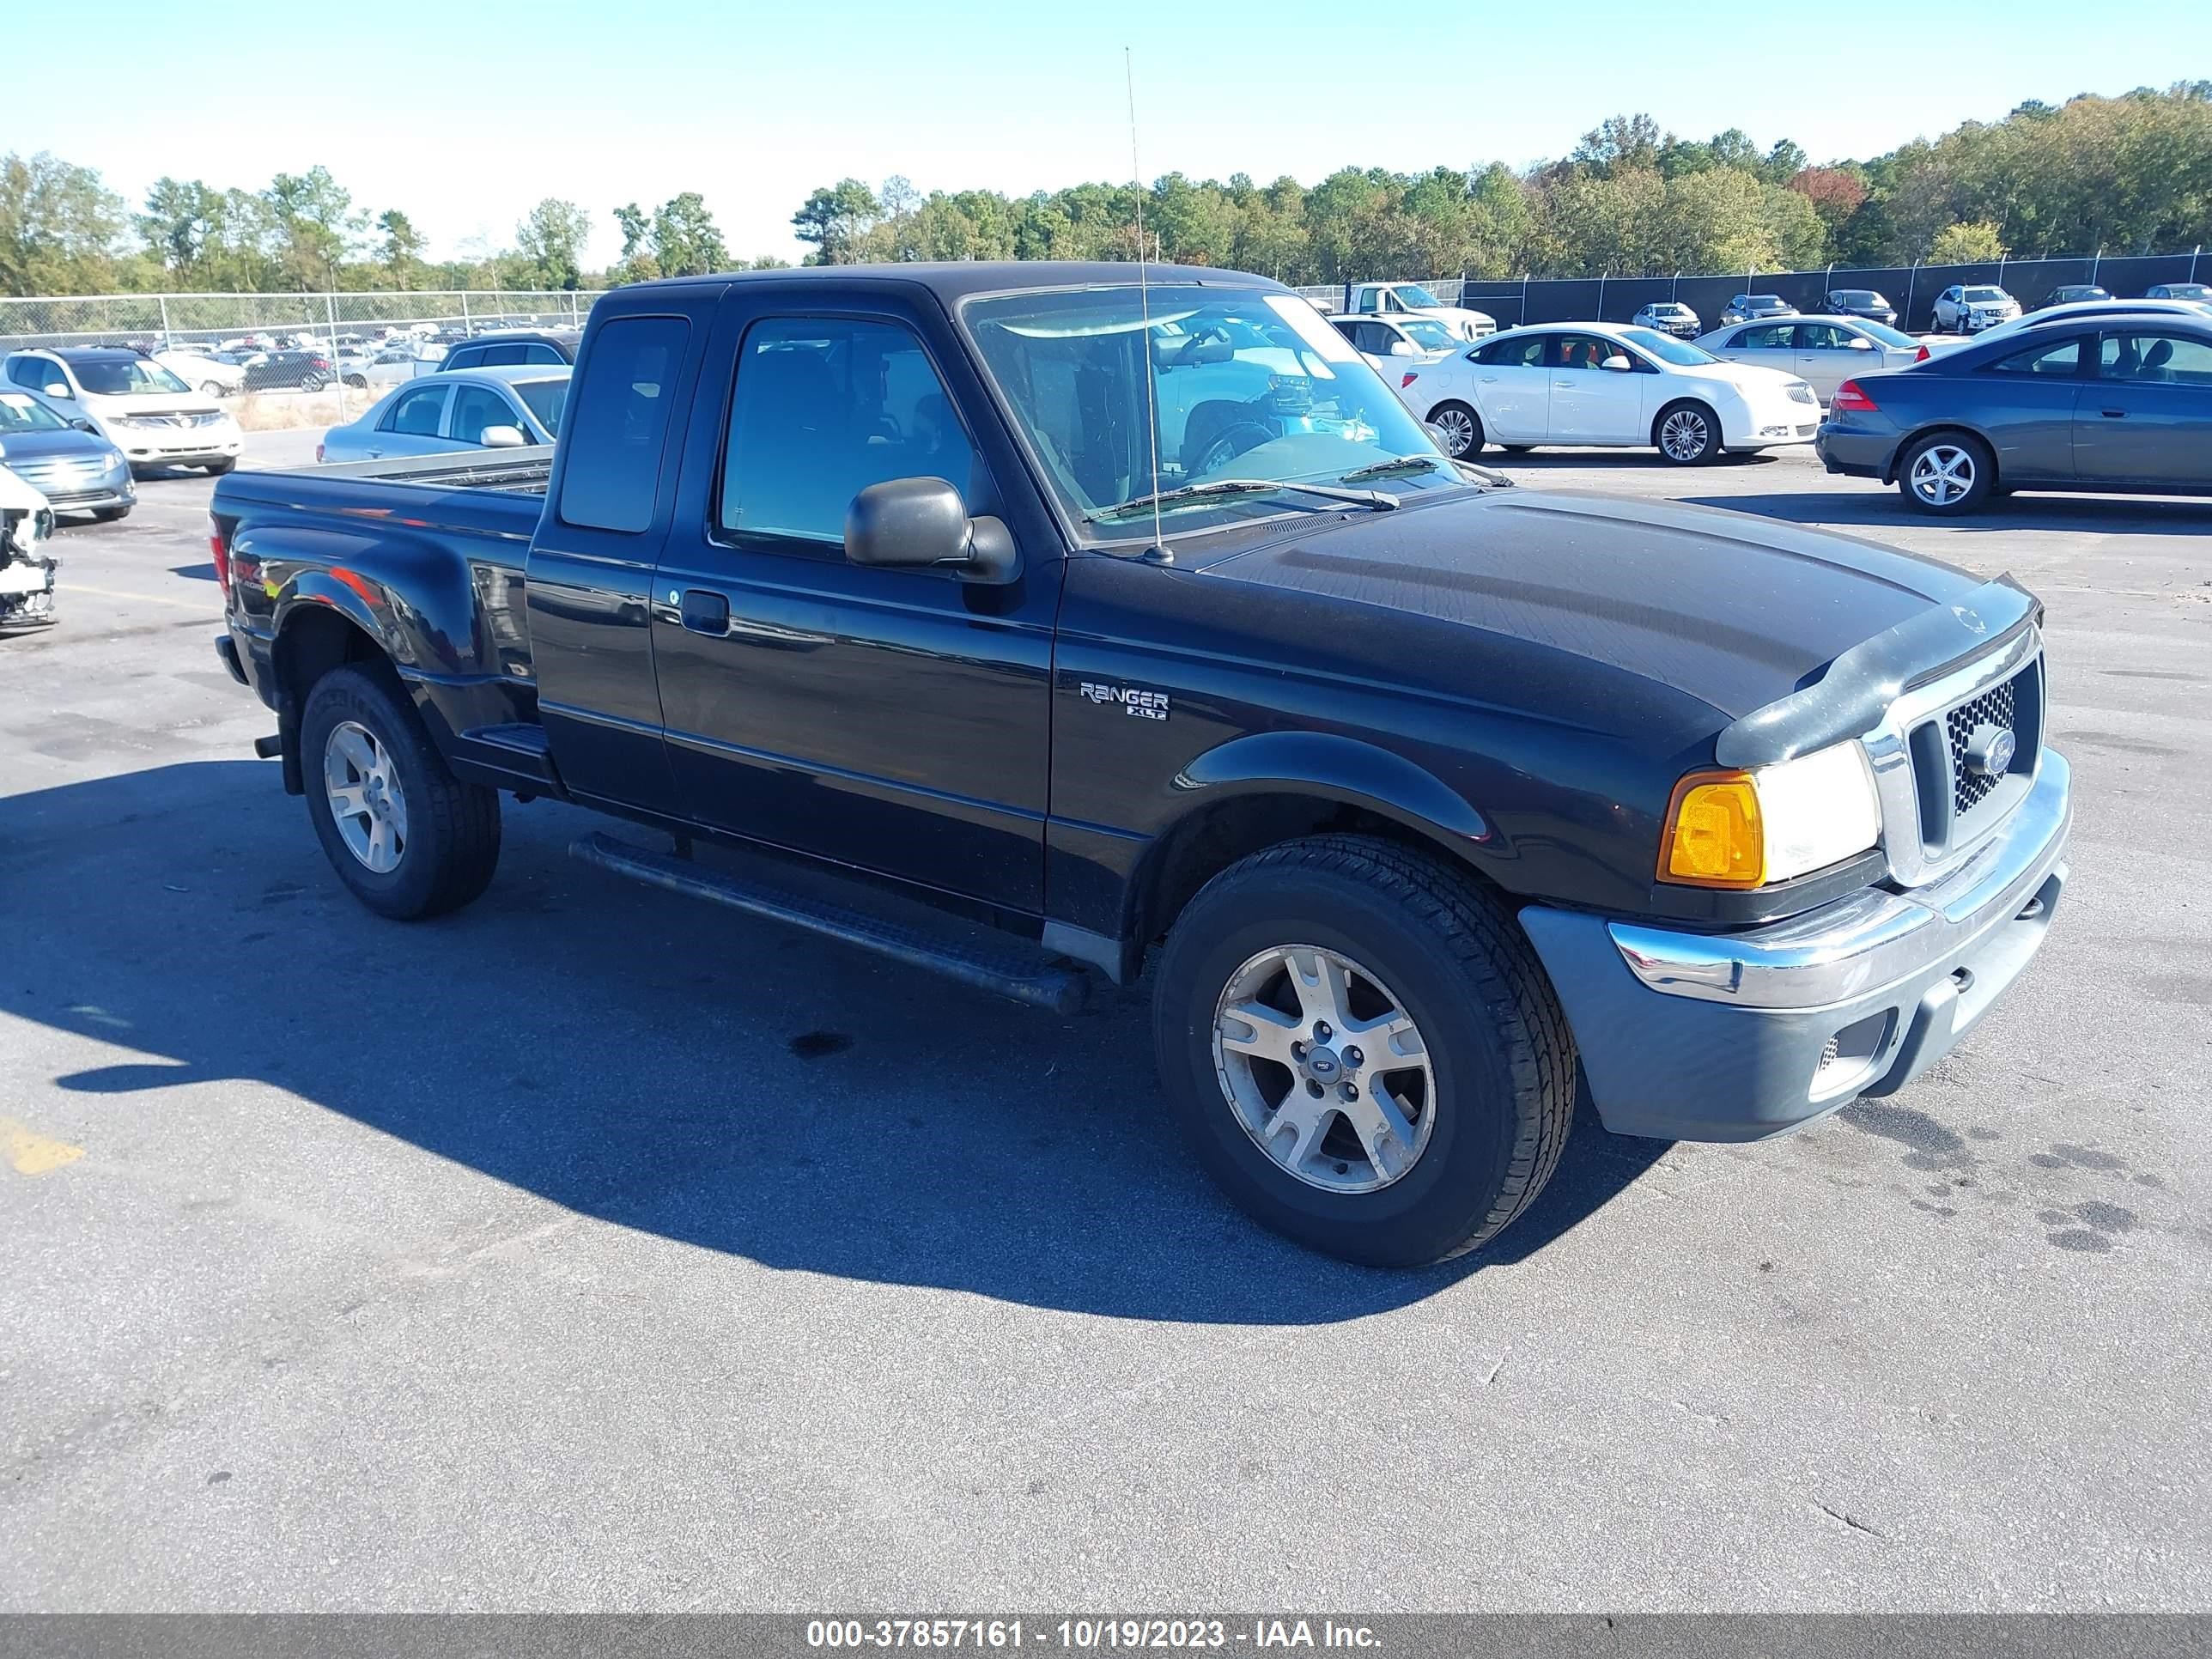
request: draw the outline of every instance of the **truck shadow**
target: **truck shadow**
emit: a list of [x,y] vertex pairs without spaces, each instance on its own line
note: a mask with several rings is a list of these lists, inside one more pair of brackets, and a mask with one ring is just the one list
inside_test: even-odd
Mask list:
[[[230,760],[178,763],[0,799],[0,890],[10,897],[16,972],[0,983],[0,1009],[131,1052],[55,1079],[63,1090],[116,1097],[228,1079],[255,1080],[579,1213],[780,1268],[964,1291],[1025,1304],[1147,1320],[1269,1324],[1331,1323],[1417,1302],[1486,1267],[1522,1261],[1560,1237],[1637,1180],[1665,1145],[1607,1137],[1584,1111],[1559,1176],[1492,1249],[1442,1268],[1398,1273],[1357,1269],[1303,1252],[1250,1224],[1223,1201],[1187,1158],[1156,1091],[1143,994],[1109,994],[1088,1013],[1064,1021],[914,975],[825,942],[622,883],[567,860],[567,840],[599,819],[550,804],[509,809],[500,878],[469,911],[424,925],[388,924],[361,910],[337,884],[272,765]],[[310,1211],[327,1170],[279,1160],[256,1175]]]

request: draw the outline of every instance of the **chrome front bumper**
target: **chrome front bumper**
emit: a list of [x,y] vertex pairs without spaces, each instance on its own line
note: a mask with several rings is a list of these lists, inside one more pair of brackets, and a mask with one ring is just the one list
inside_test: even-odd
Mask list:
[[1749,1140],[1796,1127],[1860,1097],[1894,1093],[1947,1053],[2017,976],[2039,947],[2066,881],[2071,772],[2063,756],[2046,747],[2033,787],[2003,824],[1957,866],[1918,889],[1871,889],[1796,918],[1733,933],[1697,933],[1534,907],[1521,915],[1566,1010],[1601,1120],[1616,1132],[1681,1139]]

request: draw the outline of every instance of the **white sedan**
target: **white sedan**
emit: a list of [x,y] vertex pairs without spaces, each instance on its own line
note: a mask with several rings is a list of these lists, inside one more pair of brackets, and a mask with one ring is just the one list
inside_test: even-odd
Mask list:
[[1732,325],[1704,335],[1694,343],[1717,356],[1730,362],[1778,370],[1807,381],[1823,399],[1831,398],[1846,379],[1871,371],[1908,367],[1927,355],[1917,340],[1875,321],[1839,316],[1823,316]]
[[154,360],[209,397],[219,398],[237,393],[244,388],[247,374],[243,367],[180,348],[171,348],[154,352]]
[[1518,452],[1542,445],[1654,446],[1669,463],[1694,465],[1723,453],[1812,442],[1820,418],[1813,388],[1794,374],[1725,362],[1695,345],[1649,329],[1601,322],[1517,327],[1409,373],[1399,395],[1440,434],[1453,459],[1471,458],[1490,441]]

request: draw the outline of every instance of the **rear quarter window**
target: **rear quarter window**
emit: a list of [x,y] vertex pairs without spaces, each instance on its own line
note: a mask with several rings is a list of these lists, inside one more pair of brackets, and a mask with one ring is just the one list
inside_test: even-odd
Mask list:
[[564,472],[558,514],[570,526],[628,533],[641,532],[652,524],[678,375],[687,344],[690,325],[682,317],[646,316],[612,319],[600,327],[567,409],[562,441],[573,447]]

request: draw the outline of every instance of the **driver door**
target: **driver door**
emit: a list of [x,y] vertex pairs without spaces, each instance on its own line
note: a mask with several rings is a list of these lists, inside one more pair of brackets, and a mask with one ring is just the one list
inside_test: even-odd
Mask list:
[[[700,390],[685,453],[684,495],[655,575],[650,622],[669,760],[690,817],[743,836],[1020,911],[1041,911],[1053,628],[1064,558],[1029,514],[1008,510],[990,445],[1011,457],[1002,434],[978,435],[961,411],[988,408],[979,382],[943,332],[897,297],[820,307],[747,284],[725,300],[707,361],[737,367],[733,380]],[[907,477],[939,477],[959,489],[971,514],[1006,520],[1023,559],[1020,577],[1005,586],[964,582],[949,570],[858,567],[844,557],[846,510],[863,487]]]
[[1598,335],[1562,334],[1552,337],[1548,435],[1553,441],[1602,444],[1630,444],[1645,441],[1643,405],[1645,379],[1632,368],[1626,371],[1602,368],[1607,358],[1625,357],[1634,366],[1635,356],[1618,341]]

